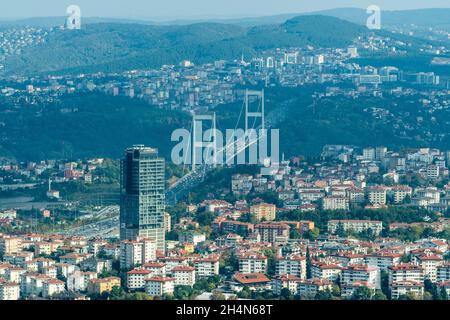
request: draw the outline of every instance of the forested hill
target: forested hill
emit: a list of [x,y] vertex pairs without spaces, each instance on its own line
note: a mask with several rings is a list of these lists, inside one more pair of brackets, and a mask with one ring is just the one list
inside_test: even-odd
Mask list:
[[5,63],[5,74],[32,74],[58,71],[63,72],[111,72],[142,68],[156,68],[164,64],[175,64],[186,58],[200,64],[219,59],[237,59],[243,54],[253,56],[258,50],[275,48],[311,45],[317,47],[339,47],[348,45],[358,36],[370,32],[366,27],[332,17],[320,16],[302,16],[293,18],[281,24],[247,27],[230,24],[212,23],[201,23],[188,25],[161,26],[125,23],[101,23],[84,25],[82,30],[56,30],[50,33],[44,44],[28,47],[19,55],[10,57]]

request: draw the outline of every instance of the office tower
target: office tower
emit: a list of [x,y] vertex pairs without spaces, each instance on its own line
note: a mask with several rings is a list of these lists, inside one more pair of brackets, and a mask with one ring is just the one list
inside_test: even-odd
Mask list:
[[164,251],[165,247],[164,213],[165,213],[165,163],[163,158],[158,157],[158,150],[141,145],[137,145],[126,150],[125,157],[121,162],[121,184],[120,207],[120,236],[121,240],[136,240],[139,238],[153,238],[156,242],[157,249]]

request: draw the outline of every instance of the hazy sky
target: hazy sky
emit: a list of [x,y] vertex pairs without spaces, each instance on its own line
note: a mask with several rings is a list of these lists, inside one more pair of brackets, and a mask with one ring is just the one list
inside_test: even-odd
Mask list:
[[68,5],[73,4],[80,5],[83,16],[134,18],[179,18],[232,17],[272,15],[284,13],[295,13],[319,10],[340,7],[359,7],[364,8],[371,4],[375,4],[386,10],[412,9],[428,7],[450,8],[450,0],[323,0],[0,0],[0,18],[11,18],[45,16],[64,16]]

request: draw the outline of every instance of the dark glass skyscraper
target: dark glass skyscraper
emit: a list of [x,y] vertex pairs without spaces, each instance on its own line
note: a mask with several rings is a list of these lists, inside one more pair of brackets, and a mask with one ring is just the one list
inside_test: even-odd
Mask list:
[[156,240],[158,250],[165,250],[164,212],[165,214],[165,163],[164,159],[158,156],[158,150],[141,145],[137,145],[126,150],[125,157],[121,162],[121,185],[120,208],[120,234],[121,240],[134,240],[138,237],[152,238]]

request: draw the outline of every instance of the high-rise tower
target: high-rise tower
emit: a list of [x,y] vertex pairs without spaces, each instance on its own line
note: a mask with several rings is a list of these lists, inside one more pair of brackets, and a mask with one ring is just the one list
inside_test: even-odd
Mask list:
[[165,202],[165,162],[163,158],[159,157],[157,149],[149,148],[142,145],[137,145],[126,150],[125,157],[121,162],[121,184],[120,207],[120,236],[121,240],[135,240],[139,237],[143,238],[153,238],[156,242],[158,250],[165,250],[165,235],[164,224]]

